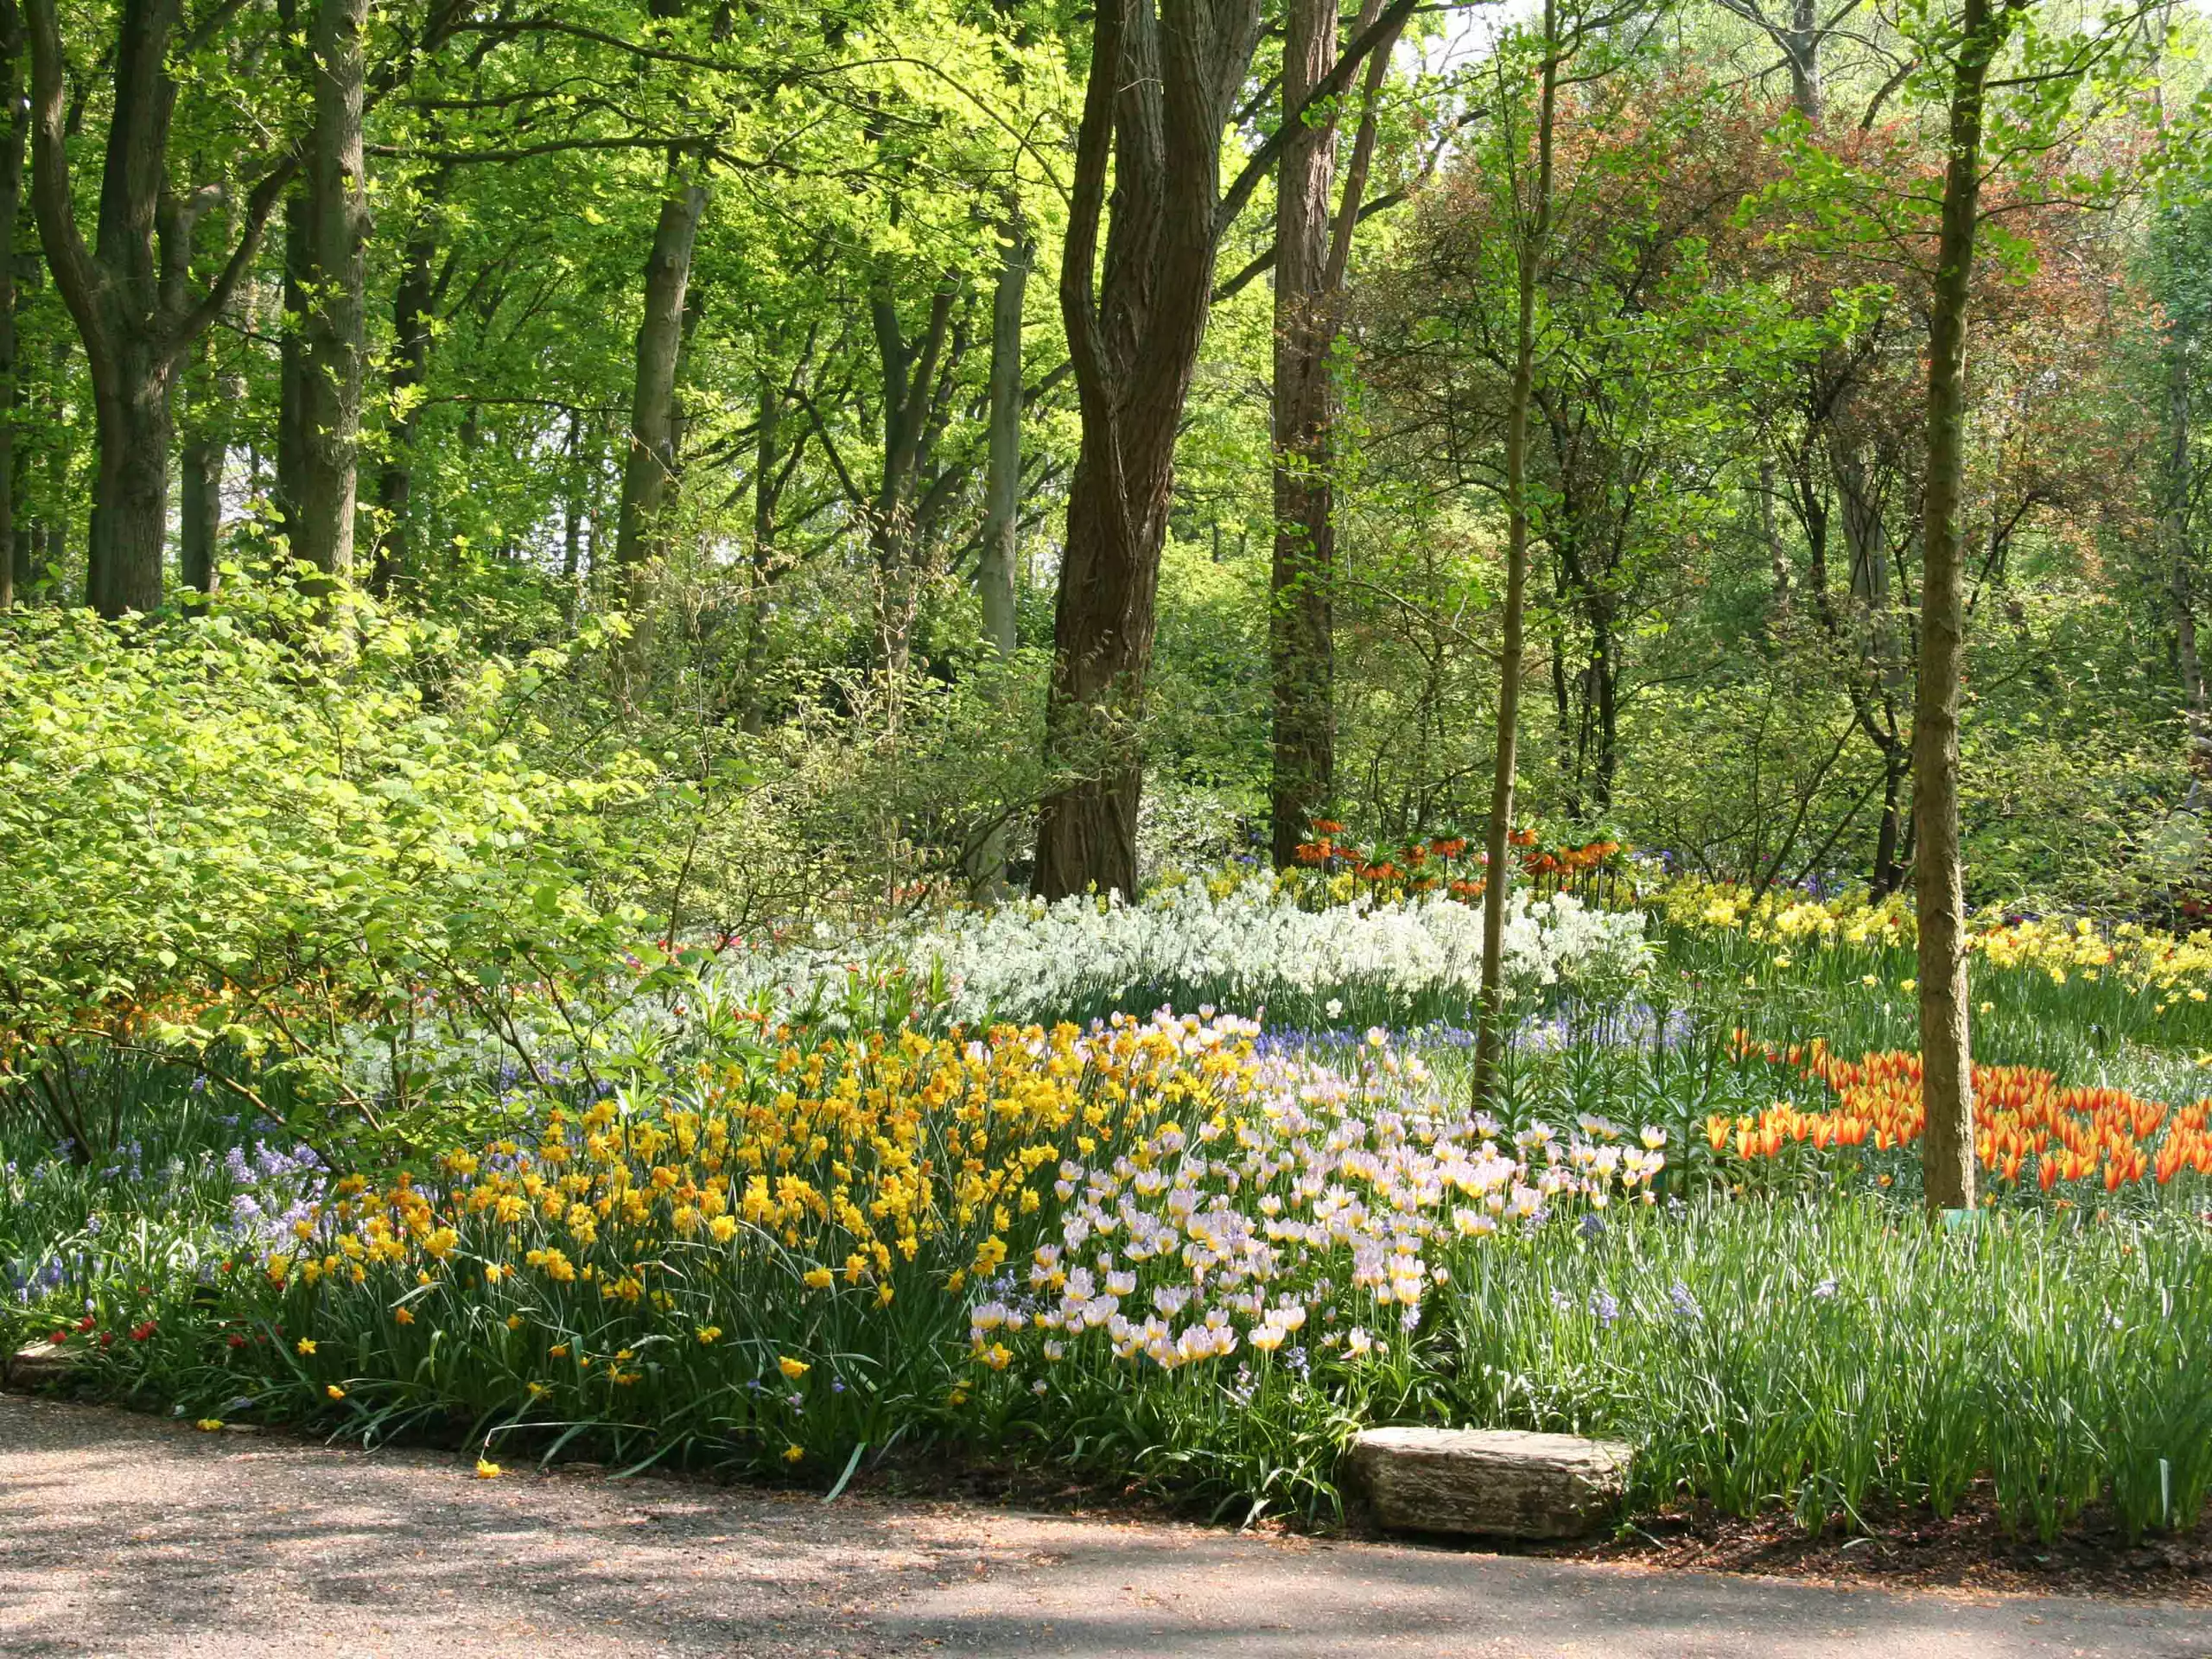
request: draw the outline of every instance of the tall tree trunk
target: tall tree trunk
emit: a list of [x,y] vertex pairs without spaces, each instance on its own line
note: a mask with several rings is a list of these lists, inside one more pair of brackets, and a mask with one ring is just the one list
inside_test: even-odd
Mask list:
[[1792,0],[1791,22],[1779,37],[1787,58],[1791,79],[1793,107],[1809,123],[1818,126],[1823,113],[1823,91],[1819,56],[1824,36],[1817,16],[1818,0]]
[[764,728],[766,700],[761,682],[766,652],[771,588],[777,570],[778,515],[781,480],[787,475],[782,448],[783,389],[764,368],[758,386],[750,581],[742,663],[743,704],[741,721],[744,731],[756,735]]
[[[1336,121],[1298,121],[1284,144],[1279,165],[1275,239],[1273,428],[1274,534],[1270,574],[1271,772],[1271,853],[1278,868],[1288,868],[1314,817],[1328,804],[1334,784],[1333,493],[1338,401],[1332,360],[1342,320],[1341,301],[1352,234],[1357,223],[1376,141],[1377,99],[1396,39],[1394,29],[1370,51],[1360,121],[1332,226],[1329,203],[1336,138]],[[1283,110],[1287,122],[1336,60],[1337,14],[1333,0],[1297,0],[1287,19]],[[1363,0],[1355,31],[1360,36],[1374,25],[1381,0]]]
[[2195,608],[2195,560],[2189,537],[2192,477],[2190,457],[2191,410],[2190,346],[2177,319],[2171,323],[2166,349],[2167,386],[2164,419],[2164,533],[2176,635],[2176,654],[2183,696],[2183,711],[2192,802],[2212,783],[2212,713],[2208,705]]
[[365,249],[368,228],[363,133],[367,0],[318,0],[309,36],[315,111],[307,178],[307,251],[309,276],[302,334],[303,442],[300,537],[292,551],[326,575],[349,580],[353,564],[359,435],[363,385]]
[[636,338],[634,385],[618,524],[617,561],[623,575],[634,630],[626,653],[631,671],[642,664],[648,647],[646,612],[652,569],[668,552],[666,522],[675,495],[677,378],[693,253],[708,195],[703,184],[687,181],[684,158],[671,156],[668,180],[645,270],[644,311]]
[[1337,55],[1337,0],[1294,0],[1286,11],[1281,117],[1289,131],[1279,162],[1276,202],[1272,419],[1274,531],[1269,594],[1272,766],[1270,787],[1271,851],[1277,868],[1289,868],[1314,817],[1325,808],[1333,779],[1332,493],[1330,480],[1333,312],[1325,288],[1335,138],[1335,120],[1307,121],[1296,116]]
[[[188,391],[185,441],[181,448],[179,550],[179,577],[183,586],[204,595],[217,591],[223,464],[226,452],[220,397],[208,397],[204,382]],[[190,406],[205,397],[211,406],[204,410]]]
[[[1092,888],[1136,891],[1135,829],[1142,766],[1139,735],[1153,643],[1157,581],[1173,486],[1173,441],[1204,336],[1219,241],[1293,133],[1283,129],[1262,145],[1224,194],[1219,187],[1222,141],[1259,36],[1256,0],[1180,0],[1165,28],[1149,0],[1103,0],[1096,6],[1059,287],[1082,422],[1058,589],[1047,709],[1047,759],[1069,779],[1042,804],[1035,887],[1048,899]],[[1299,125],[1348,85],[1382,32],[1395,34],[1415,0],[1394,0],[1322,79],[1293,124]]]
[[393,300],[394,346],[387,376],[387,390],[391,412],[389,443],[378,473],[377,502],[384,523],[372,569],[371,590],[381,597],[406,579],[411,565],[414,527],[411,522],[414,450],[419,420],[418,397],[427,379],[436,292],[432,269],[437,249],[434,205],[442,197],[445,175],[440,174],[429,188],[404,247]]
[[18,560],[16,433],[16,414],[20,401],[17,383],[16,285],[15,275],[16,230],[21,205],[25,151],[29,135],[29,113],[24,97],[24,40],[22,15],[13,0],[0,0],[0,85],[4,86],[9,120],[0,150],[0,611],[16,602],[19,569],[24,587],[28,587],[28,561]]
[[275,444],[274,502],[289,557],[304,557],[309,393],[307,385],[308,286],[312,267],[312,206],[304,183],[290,193],[284,204],[280,328],[278,340],[278,404]]
[[99,454],[91,518],[87,598],[92,607],[105,618],[158,609],[162,601],[169,449],[173,437],[171,368],[147,342],[128,342],[112,356],[111,373],[94,377],[95,417]]
[[1010,211],[1001,237],[1001,262],[994,295],[988,416],[988,461],[984,518],[976,577],[985,634],[1002,658],[1011,656],[1017,646],[1016,597],[1022,416],[1022,330],[1024,300],[1035,251],[1016,208]]
[[1961,518],[1964,480],[1967,305],[1976,241],[1985,85],[1989,67],[2012,23],[2012,0],[1966,0],[1953,73],[1948,148],[1936,268],[1931,292],[1919,673],[1914,733],[1915,874],[1919,1010],[1926,1127],[1922,1143],[1924,1191],[1930,1211],[1970,1207],[1975,1199],[1975,1180],[1969,1014],[1959,812],[1959,724],[1964,655],[1965,575]]
[[[168,148],[178,87],[168,71],[168,52],[181,18],[181,0],[123,0],[117,21],[111,103],[95,242],[88,248],[77,226],[70,169],[66,67],[54,0],[27,0],[33,68],[33,197],[47,263],[86,348],[100,449],[88,563],[91,602],[105,616],[154,608],[161,603],[173,383],[178,357],[218,316],[252,259],[269,213],[297,164],[288,151],[247,196],[243,231],[219,276],[197,302],[165,286],[154,246],[158,226],[168,216]],[[163,229],[164,262],[182,261],[189,252]]]
[[562,578],[565,592],[572,595],[580,579],[583,524],[585,511],[582,415],[578,410],[570,409],[563,484],[563,545]]
[[1529,200],[1519,200],[1520,181],[1514,179],[1517,304],[1514,367],[1506,413],[1507,587],[1502,628],[1496,747],[1490,818],[1487,829],[1482,967],[1472,1096],[1478,1109],[1488,1105],[1495,1090],[1504,1038],[1503,959],[1506,904],[1511,884],[1511,842],[1530,522],[1527,483],[1529,414],[1533,397],[1535,336],[1535,303],[1541,262],[1546,256],[1551,218],[1555,105],[1560,64],[1556,0],[1544,0],[1538,96],[1535,175]]
[[912,627],[919,606],[923,579],[915,509],[938,392],[938,366],[950,339],[954,292],[949,279],[934,292],[924,337],[917,349],[904,335],[890,290],[880,288],[871,297],[870,308],[879,353],[883,412],[883,454],[876,493],[868,505],[871,545],[876,564],[880,664],[887,677],[888,724],[895,732],[903,704],[903,684],[909,664]]

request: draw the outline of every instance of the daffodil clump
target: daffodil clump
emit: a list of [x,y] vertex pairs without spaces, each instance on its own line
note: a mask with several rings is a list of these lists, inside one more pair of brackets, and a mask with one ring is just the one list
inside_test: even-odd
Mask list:
[[960,1389],[965,1286],[1026,1256],[1058,1212],[1060,1168],[1144,1146],[1154,1125],[1175,1119],[1233,1122],[1251,1109],[1272,1075],[1252,1057],[1255,1026],[1231,1017],[1163,1016],[1092,1027],[999,1027],[980,1036],[896,1031],[837,1039],[782,1039],[746,1059],[705,1066],[676,1098],[547,1107],[531,1135],[446,1153],[429,1173],[343,1178],[260,1265],[302,1381],[362,1414],[456,1404],[501,1415],[511,1431],[587,1424],[659,1446],[683,1440],[753,1443],[802,1456],[893,1432],[906,1414],[941,1409]]
[[[1678,978],[1715,1003],[1732,995],[1735,1006],[1710,1007],[1709,1026],[1747,1026],[1764,1042],[1807,1042],[1822,1037],[1839,1052],[1874,1052],[1912,1046],[1916,1020],[1916,931],[1910,901],[1896,894],[1871,902],[1862,895],[1817,899],[1789,889],[1765,891],[1686,877],[1656,894],[1652,910],[1664,960]],[[2212,1061],[2212,933],[2170,934],[2132,922],[2103,926],[2085,917],[2042,918],[1990,913],[1971,922],[1967,942],[1977,1055],[2045,1067],[2080,1083],[2122,1043]],[[2183,1086],[2172,1079],[2142,1075],[2125,1080],[2164,1089]]]
[[[341,1178],[247,1279],[271,1339],[243,1350],[239,1365],[283,1368],[293,1397],[374,1433],[465,1411],[488,1443],[554,1446],[581,1433],[641,1454],[825,1465],[930,1425],[973,1444],[1058,1433],[1071,1398],[1145,1395],[1122,1423],[1197,1408],[1212,1425],[1195,1438],[1243,1465],[1230,1484],[1264,1488],[1247,1430],[1221,1425],[1265,1390],[1280,1407],[1267,1433],[1330,1422],[1388,1366],[1410,1364],[1434,1294],[1490,1238],[1650,1198],[1664,1135],[1630,1136],[1592,1118],[1566,1135],[1534,1125],[1514,1135],[1451,1104],[1457,1096],[1375,1030],[1348,1066],[1258,1051],[1255,1023],[1211,1014],[934,1036],[906,1029],[845,1039],[785,1039],[699,1073],[676,1098],[546,1107],[531,1134],[447,1153],[426,1173]],[[1333,1448],[1318,1443],[1300,1465],[1302,1491],[1322,1491]]]
[[[2179,1000],[2204,1002],[2212,986],[2212,931],[2176,936],[2128,921],[2102,930],[2088,918],[1986,916],[1969,927],[1968,947],[1998,970],[2031,969],[2062,985],[2076,974],[2092,983],[2109,975],[2133,990],[2150,990]],[[1897,893],[1871,901],[1860,896],[1813,899],[1789,889],[1758,893],[1739,886],[1688,876],[1657,894],[1655,908],[1669,925],[1694,931],[1739,932],[1747,942],[1783,950],[1910,949],[1916,938],[1910,899]]]

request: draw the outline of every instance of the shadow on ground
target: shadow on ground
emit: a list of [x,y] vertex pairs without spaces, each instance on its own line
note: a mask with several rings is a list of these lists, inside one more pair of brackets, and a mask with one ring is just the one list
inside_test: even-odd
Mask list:
[[26,1659],[151,1654],[478,1656],[887,1656],[925,1653],[1242,1659],[1246,1656],[2142,1656],[2144,1659],[2212,1659],[2212,1611],[2086,1599],[1896,1592],[1506,1558],[1425,1548],[1245,1537],[1172,1524],[1032,1516],[959,1504],[849,1501],[827,1508],[808,1497],[567,1472],[477,1481],[458,1459],[419,1452],[363,1452],[287,1440],[212,1434],[118,1411],[0,1395],[0,1652]]

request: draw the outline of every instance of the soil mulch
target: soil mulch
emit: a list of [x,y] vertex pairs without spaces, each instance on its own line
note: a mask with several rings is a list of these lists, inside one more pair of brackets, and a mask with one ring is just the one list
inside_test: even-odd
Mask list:
[[1528,1547],[1522,1553],[1579,1560],[1628,1562],[1684,1570],[1728,1572],[1841,1585],[2124,1598],[2212,1605],[2212,1510],[2188,1534],[2152,1534],[2132,1543],[2112,1516],[2092,1511],[2045,1545],[2031,1530],[2012,1529],[1986,1493],[1976,1493],[1946,1519],[1923,1509],[1866,1515],[1865,1530],[1809,1535],[1785,1513],[1743,1519],[1693,1510],[1634,1518],[1618,1536],[1599,1542]]

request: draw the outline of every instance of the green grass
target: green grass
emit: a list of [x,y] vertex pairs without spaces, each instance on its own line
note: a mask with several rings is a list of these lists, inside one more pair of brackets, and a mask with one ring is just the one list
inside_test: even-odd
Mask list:
[[1641,1505],[1696,1497],[1736,1515],[1783,1504],[1809,1527],[1858,1518],[1871,1504],[1926,1504],[1947,1515],[1980,1480],[2010,1521],[2045,1538],[2094,1503],[2108,1503],[2128,1531],[2193,1524],[2212,1485],[2212,1227],[2178,1215],[2139,1226],[2007,1213],[1961,1235],[1932,1231],[1910,1209],[1861,1194],[1776,1201],[1707,1201],[1603,1230],[1503,1241],[1458,1279],[1435,1365],[1444,1378],[1433,1402],[1462,1421],[1619,1435],[1637,1446],[1634,1489]]

